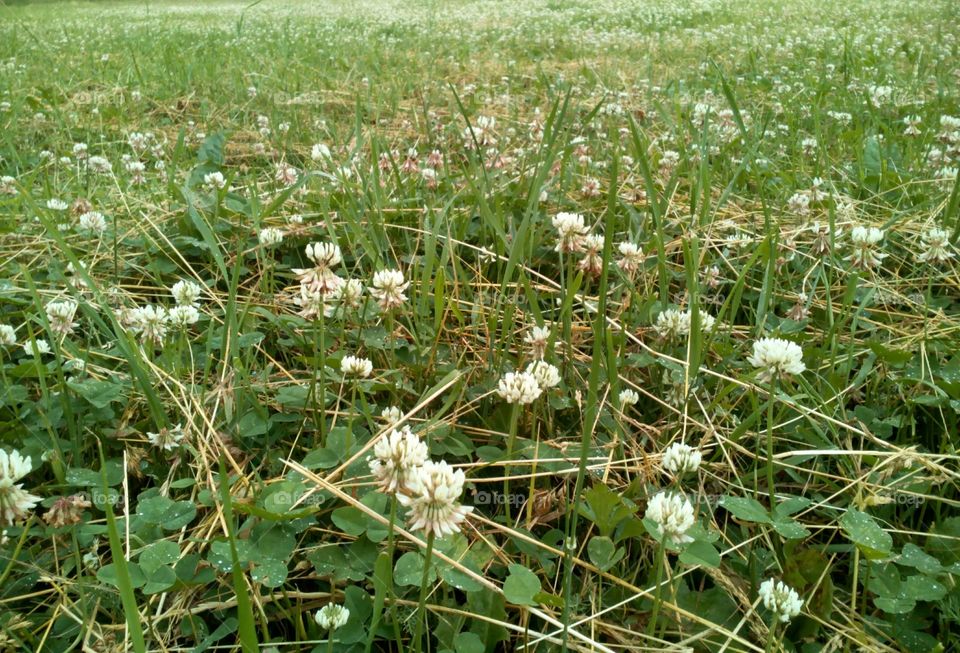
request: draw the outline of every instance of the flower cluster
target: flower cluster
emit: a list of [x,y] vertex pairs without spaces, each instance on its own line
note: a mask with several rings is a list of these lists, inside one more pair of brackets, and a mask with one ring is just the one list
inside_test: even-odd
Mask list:
[[774,338],[762,338],[754,342],[752,354],[746,359],[750,364],[760,370],[759,379],[768,381],[789,375],[796,375],[804,372],[806,367],[802,360],[802,349],[796,344],[786,340]]
[[460,525],[473,510],[473,506],[462,506],[458,501],[462,494],[465,477],[462,470],[455,470],[444,461],[436,462],[428,459],[418,470],[411,480],[412,486],[410,495],[398,494],[398,499],[409,511],[410,528],[414,530],[422,529],[428,534],[443,536],[459,532]]
[[702,455],[699,450],[682,443],[673,443],[664,451],[661,461],[662,467],[676,477],[688,473],[696,472],[699,467],[702,459]]
[[529,372],[509,372],[500,379],[496,393],[508,403],[513,404],[530,404],[540,397],[543,390],[537,378]]
[[32,465],[30,457],[24,457],[17,451],[8,452],[0,448],[0,525],[10,525],[24,518],[27,512],[33,509],[40,501],[40,497],[29,493],[23,489],[23,483],[16,483],[32,470]]
[[678,493],[661,492],[650,498],[644,518],[654,523],[656,530],[655,535],[658,539],[663,538],[677,545],[684,544],[694,540],[686,534],[694,526],[695,516],[693,506],[686,497]]
[[461,524],[473,508],[459,504],[465,478],[463,470],[454,470],[444,461],[430,461],[427,445],[406,426],[401,429],[394,429],[387,435],[378,440],[374,447],[374,456],[368,464],[382,492],[395,495],[399,503],[408,509],[408,518],[411,529],[424,531],[428,534],[441,536],[458,532]]
[[759,595],[764,606],[774,614],[780,622],[788,622],[800,613],[803,603],[796,591],[781,581],[775,581],[771,578],[760,584]]

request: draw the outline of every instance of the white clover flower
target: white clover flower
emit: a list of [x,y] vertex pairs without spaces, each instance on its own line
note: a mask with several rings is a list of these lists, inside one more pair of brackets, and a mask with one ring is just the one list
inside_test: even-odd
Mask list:
[[661,462],[663,468],[675,476],[680,476],[686,473],[696,472],[700,465],[702,458],[702,454],[696,449],[688,445],[678,442],[672,444],[664,451]]
[[802,191],[795,193],[789,198],[787,203],[790,211],[801,216],[807,216],[810,212],[810,205],[812,198],[812,194],[808,191]]
[[261,230],[258,235],[259,244],[265,247],[272,247],[280,244],[283,240],[284,235],[281,229],[273,227],[268,227]]
[[178,305],[168,311],[168,321],[171,326],[175,328],[184,329],[198,322],[201,315],[195,305],[187,304],[189,305]]
[[921,133],[919,126],[922,122],[922,118],[917,115],[909,115],[904,117],[903,122],[905,126],[904,135],[913,136],[920,135]]
[[437,462],[428,460],[411,477],[411,495],[397,494],[398,501],[409,509],[409,529],[414,530],[422,530],[427,534],[442,536],[459,532],[461,524],[474,508],[460,505],[459,500],[462,493],[465,478],[462,470],[453,470],[445,461]]
[[323,293],[310,284],[302,283],[299,289],[299,293],[293,300],[295,304],[301,308],[298,314],[307,319],[318,317],[321,313],[326,311],[325,299]]
[[598,276],[602,270],[602,251],[604,247],[604,239],[603,235],[591,234],[585,237],[583,241],[584,258],[578,264],[578,268],[593,276]]
[[891,100],[894,88],[886,85],[869,85],[867,88],[874,106],[878,106]]
[[131,183],[137,185],[145,183],[146,179],[145,175],[146,165],[142,162],[136,160],[126,161],[125,166],[126,170],[131,174]]
[[190,280],[179,280],[170,288],[170,292],[177,305],[184,306],[195,305],[198,301],[203,289],[200,285]]
[[329,603],[315,613],[315,620],[321,629],[332,631],[342,627],[347,623],[350,615],[349,609],[341,605]]
[[688,335],[690,330],[690,313],[670,308],[658,314],[654,327],[657,334],[662,338],[673,339]]
[[169,428],[163,427],[158,433],[150,432],[146,434],[149,442],[156,447],[168,451],[178,448],[185,435],[182,425],[181,423]]
[[678,493],[661,492],[650,499],[644,518],[651,521],[657,526],[655,535],[658,539],[662,537],[678,545],[693,541],[686,533],[694,524],[695,519],[693,506],[686,497]]
[[278,183],[288,187],[293,185],[299,180],[299,173],[297,169],[287,164],[279,164],[276,169],[275,175],[275,179]]
[[5,324],[0,324],[0,345],[7,346],[11,346],[16,344],[16,331],[11,325]]
[[950,250],[949,235],[947,231],[939,228],[931,228],[924,233],[921,237],[924,249],[916,258],[920,262],[941,263],[945,263],[956,254]]
[[532,348],[534,358],[542,358],[545,354],[547,345],[551,334],[549,327],[545,326],[541,327],[534,325],[524,337],[523,341]]
[[509,372],[502,377],[498,384],[497,394],[509,404],[529,404],[536,400],[542,393],[542,389],[536,377],[527,372]]
[[764,606],[776,615],[777,619],[782,622],[788,622],[794,617],[799,615],[804,602],[796,591],[781,581],[775,581],[771,578],[766,580],[760,585],[759,594]]
[[342,254],[340,248],[336,244],[315,242],[307,245],[305,251],[306,255],[314,264],[314,268],[304,269],[295,268],[291,270],[300,278],[301,284],[308,286],[312,292],[317,292],[324,296],[334,292],[344,281],[331,270],[342,262]]
[[364,287],[361,281],[357,279],[349,279],[333,290],[330,296],[330,303],[326,308],[324,313],[328,316],[332,316],[338,308],[343,312],[361,307],[362,302]]
[[850,261],[854,268],[867,269],[880,265],[887,254],[877,251],[877,247],[884,238],[884,231],[875,227],[868,227],[857,225],[851,229],[850,240],[853,251],[846,259]]
[[46,203],[47,208],[56,211],[66,211],[69,207],[68,203],[58,198],[50,198]]
[[617,246],[622,258],[616,263],[622,270],[628,274],[633,274],[637,272],[643,263],[644,257],[642,252],[639,246],[630,242],[622,242]]
[[582,215],[576,213],[560,212],[552,218],[552,224],[558,235],[558,242],[555,251],[570,253],[582,251],[585,239],[588,231]]
[[85,143],[75,143],[72,148],[72,152],[75,157],[79,160],[85,159],[88,154],[88,145]]
[[680,158],[679,152],[672,150],[667,150],[663,152],[659,161],[659,168],[664,174],[668,174],[679,164]]
[[341,372],[346,376],[351,377],[366,378],[373,372],[373,365],[371,361],[367,359],[349,355],[343,357],[341,361]]
[[530,375],[535,379],[542,390],[546,390],[557,386],[561,381],[559,370],[553,365],[542,360],[538,360],[529,364],[525,372]]
[[960,172],[960,167],[954,166],[944,166],[936,171],[936,177],[944,187],[948,187],[954,183]]
[[166,335],[169,315],[166,309],[160,306],[152,305],[134,308],[128,314],[128,319],[132,331],[140,334],[142,340],[147,343],[160,344]]
[[385,311],[402,306],[407,299],[404,292],[409,285],[404,279],[403,273],[399,270],[393,269],[388,269],[375,272],[370,290],[370,294],[377,300],[381,310]]
[[38,338],[33,341],[25,341],[22,347],[24,352],[29,356],[39,356],[51,353],[51,348],[47,340]]
[[637,404],[640,398],[638,393],[631,389],[624,389],[619,394],[618,399],[622,408],[628,406]]
[[312,160],[316,162],[321,162],[329,160],[332,158],[331,151],[328,146],[322,143],[317,143],[312,146],[311,155]]
[[[667,309],[658,315],[654,328],[658,335],[664,338],[672,339],[689,336],[692,322],[692,311],[680,311],[676,309]],[[700,325],[702,333],[710,333],[715,325],[715,318],[704,311],[700,311]]]
[[319,268],[327,268],[331,269],[339,265],[342,261],[342,253],[340,247],[334,243],[314,242],[307,245],[305,249],[306,256]]
[[18,194],[18,190],[16,187],[16,179],[11,176],[0,176],[0,195],[9,195],[14,196]]
[[398,423],[402,417],[402,412],[400,408],[396,406],[387,406],[381,412],[381,417],[388,425],[392,425]]
[[226,180],[223,174],[218,171],[204,174],[203,181],[204,187],[209,190],[222,189],[226,186]]
[[132,132],[128,135],[127,144],[136,152],[142,152],[148,147],[150,138],[145,134],[138,132]]
[[587,178],[580,189],[584,196],[589,197],[597,197],[600,193],[600,181],[594,178]]
[[763,380],[771,380],[781,376],[801,374],[806,368],[802,360],[802,349],[796,344],[786,340],[774,338],[761,338],[753,343],[753,354],[747,358],[747,362],[761,370],[759,378]]
[[99,174],[109,174],[112,170],[112,165],[109,160],[101,156],[93,156],[88,159],[87,165],[90,171]]
[[[389,494],[414,490],[413,478],[419,468],[428,460],[429,454],[428,448],[418,435],[412,432],[407,425],[400,429],[395,429],[389,434],[381,438],[374,447],[374,458],[369,461],[369,469],[376,479],[381,492]],[[396,418],[390,421],[395,422],[400,420],[400,409],[396,409]]]
[[86,368],[86,364],[85,360],[79,358],[75,358],[66,361],[63,365],[64,370],[71,371],[84,372]]
[[0,448],[0,525],[11,525],[25,517],[27,512],[31,510],[40,502],[41,498],[23,490],[23,484],[15,484],[32,470],[32,463],[30,457],[25,457],[15,450],[9,453]]
[[68,335],[72,333],[77,324],[73,321],[76,313],[77,307],[76,302],[69,300],[51,302],[46,305],[45,309],[50,327],[52,332],[60,335]]
[[97,235],[101,234],[107,229],[107,223],[103,214],[95,211],[88,211],[79,216],[79,226],[81,230]]

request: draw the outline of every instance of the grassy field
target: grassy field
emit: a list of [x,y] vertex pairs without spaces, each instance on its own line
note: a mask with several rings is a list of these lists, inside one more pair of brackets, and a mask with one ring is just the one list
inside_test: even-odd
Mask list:
[[449,651],[960,652],[960,354],[960,4],[946,0],[722,0],[344,1],[266,0],[251,5],[229,2],[55,2],[0,7],[0,651]]

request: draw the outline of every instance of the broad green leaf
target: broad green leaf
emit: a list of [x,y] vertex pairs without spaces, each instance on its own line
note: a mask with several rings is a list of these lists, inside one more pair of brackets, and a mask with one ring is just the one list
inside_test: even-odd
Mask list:
[[138,562],[143,570],[149,574],[162,566],[174,564],[179,558],[180,554],[180,549],[177,543],[167,540],[159,540],[148,545],[140,554]]
[[539,578],[530,570],[520,564],[509,564],[509,573],[503,585],[504,596],[511,603],[530,606],[537,605],[534,598],[541,590],[541,584]]
[[288,572],[287,564],[283,561],[269,558],[264,558],[255,563],[250,573],[252,579],[266,587],[271,588],[276,588],[281,586],[285,582]]
[[690,565],[701,565],[713,568],[719,567],[721,560],[720,554],[712,543],[702,540],[695,540],[686,547],[680,555],[679,559],[682,563]]
[[804,526],[795,520],[787,518],[779,518],[773,522],[773,527],[780,535],[789,540],[794,539],[803,539],[810,535],[810,531]]
[[726,509],[738,519],[742,521],[760,523],[771,523],[772,521],[768,510],[762,506],[759,502],[751,498],[745,497],[736,497],[725,495],[720,500],[719,505]]
[[583,493],[586,503],[584,512],[586,517],[595,523],[603,536],[610,537],[619,523],[633,515],[634,510],[625,504],[623,499],[604,484],[598,483]]
[[612,540],[608,537],[602,536],[594,536],[588,543],[588,555],[592,563],[603,571],[607,571],[621,559],[622,559],[625,553],[625,549],[621,548],[617,550],[616,546]]
[[890,555],[892,544],[892,539],[889,533],[883,530],[869,514],[850,507],[840,520],[841,527],[848,538],[856,544],[869,559],[881,559]]
[[875,605],[886,613],[893,614],[905,614],[910,612],[915,608],[916,604],[913,599],[905,598],[898,598],[878,597],[874,599]]
[[897,564],[914,568],[921,572],[928,574],[935,574],[940,573],[943,569],[941,564],[937,558],[928,554],[915,544],[908,543],[903,546],[901,554],[895,561]]
[[83,381],[68,381],[67,385],[80,396],[97,408],[104,408],[111,403],[123,400],[123,392],[124,388],[120,385],[109,381],[104,381],[88,379]]
[[419,586],[422,580],[424,560],[420,553],[415,551],[411,551],[403,554],[397,561],[394,568],[394,581],[396,585],[403,586]]
[[476,633],[470,632],[460,632],[454,639],[455,650],[459,653],[484,653],[486,649],[482,639]]
[[366,520],[361,510],[353,506],[343,506],[333,511],[331,517],[334,524],[346,534],[354,537],[358,537],[364,533],[367,527]]
[[172,568],[168,566],[161,566],[147,573],[146,582],[142,588],[143,594],[154,594],[163,592],[173,587],[177,580],[176,574]]
[[[110,585],[114,587],[119,587],[119,583],[115,564],[110,563],[100,567],[97,572],[97,578],[102,582]],[[135,589],[141,587],[146,583],[146,577],[139,565],[128,561],[127,565],[132,585]]]
[[905,580],[902,590],[904,595],[912,599],[926,601],[938,601],[944,598],[947,593],[947,588],[936,580],[924,574],[917,574],[909,577]]

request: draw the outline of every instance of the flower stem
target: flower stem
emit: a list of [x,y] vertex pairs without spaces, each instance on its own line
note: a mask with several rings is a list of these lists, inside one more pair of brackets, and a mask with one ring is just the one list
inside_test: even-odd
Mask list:
[[773,433],[774,419],[774,404],[776,392],[776,380],[774,379],[771,383],[770,395],[768,403],[767,420],[767,480],[770,506],[769,507],[771,516],[773,519],[776,505],[774,481],[774,461],[773,457],[774,443]]
[[504,467],[503,499],[506,517],[508,524],[511,520],[511,516],[509,490],[509,472],[510,468],[509,463],[513,458],[513,454],[514,450],[518,426],[520,407],[517,403],[511,405],[511,413],[509,431],[509,437],[507,445],[507,463]]
[[[319,361],[319,368],[313,371],[309,395],[314,399],[316,406],[314,417],[315,430],[319,434],[320,446],[325,446],[325,385],[324,376],[325,358],[324,335],[324,314],[322,309],[314,323],[314,359]],[[317,388],[319,384],[319,397],[317,397]]]
[[420,653],[421,649],[421,640],[422,632],[426,616],[425,613],[425,604],[429,586],[429,578],[430,566],[433,550],[434,538],[434,534],[431,530],[427,537],[423,572],[417,612],[417,620],[414,638],[414,644],[416,653]]
[[665,544],[663,540],[664,534],[658,543],[657,558],[657,568],[655,586],[655,592],[653,608],[650,619],[647,626],[647,635],[652,636],[655,630],[662,600],[662,582],[666,560]]
[[766,653],[772,653],[774,650],[775,636],[777,624],[775,620],[774,622],[770,627],[768,631],[768,635],[765,650]]
[[[392,576],[388,576],[385,580],[386,599],[388,603],[388,610],[394,631],[394,635],[398,650],[403,650],[402,637],[399,622],[396,617],[396,606]],[[390,562],[390,571],[392,575],[395,546],[395,527],[398,502],[394,494],[391,498],[391,505],[389,519],[387,549],[384,554]],[[377,628],[381,620],[381,613],[378,609],[373,615],[365,649],[366,653],[370,653],[376,634]]]

